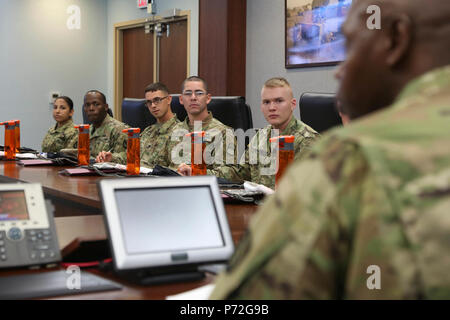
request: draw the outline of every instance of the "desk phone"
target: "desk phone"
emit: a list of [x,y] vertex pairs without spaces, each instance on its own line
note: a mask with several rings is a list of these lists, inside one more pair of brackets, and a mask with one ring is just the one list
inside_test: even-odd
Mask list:
[[43,194],[42,188],[40,184],[0,184],[0,268],[6,268],[41,265],[54,263],[60,261],[61,259],[51,205],[46,205]]

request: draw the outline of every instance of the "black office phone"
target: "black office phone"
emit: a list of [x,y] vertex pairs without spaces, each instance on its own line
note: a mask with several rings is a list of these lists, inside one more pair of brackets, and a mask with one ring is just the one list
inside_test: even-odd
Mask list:
[[45,202],[41,184],[24,184],[20,183],[16,184],[7,183],[5,184],[0,184],[0,268],[7,268],[44,265],[53,264],[61,260],[61,256],[53,217],[53,210],[51,204]]

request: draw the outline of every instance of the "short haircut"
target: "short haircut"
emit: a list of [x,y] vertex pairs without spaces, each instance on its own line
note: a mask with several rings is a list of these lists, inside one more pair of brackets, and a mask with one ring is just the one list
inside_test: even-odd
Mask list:
[[162,91],[163,92],[167,94],[169,94],[169,91],[166,85],[160,82],[156,82],[149,85],[145,88],[145,93],[150,92]]
[[288,88],[289,91],[293,98],[293,93],[292,88],[290,84],[285,78],[281,77],[274,77],[269,79],[264,83],[263,89],[264,88]]
[[291,86],[289,82],[284,78],[280,77],[275,77],[268,80],[264,83],[264,87],[271,88],[286,87],[291,88]]
[[61,99],[65,101],[69,106],[70,110],[73,110],[73,104],[74,106],[72,99],[68,98],[70,97],[64,96],[58,96],[55,100],[56,103],[56,100]]
[[107,103],[106,101],[106,97],[103,93],[99,91],[94,89],[95,90],[90,90],[85,94],[85,98],[87,94],[92,93],[96,93],[100,94],[105,105]]
[[206,82],[207,81],[202,78],[198,76],[191,76],[189,77],[183,81],[181,89],[181,92],[183,92],[185,87],[185,84],[188,82],[202,82],[204,87],[207,93],[208,91],[208,87]]

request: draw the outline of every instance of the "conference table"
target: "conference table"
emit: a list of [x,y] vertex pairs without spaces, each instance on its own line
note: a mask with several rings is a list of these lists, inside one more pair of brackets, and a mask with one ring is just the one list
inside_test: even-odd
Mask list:
[[[98,180],[103,179],[111,179],[111,177],[95,176],[68,176],[59,173],[69,167],[53,166],[23,166],[14,161],[0,161],[0,183],[15,183],[19,182],[32,183],[38,183],[42,185],[45,198],[51,200],[54,207],[55,222],[60,249],[64,248],[75,239],[94,240],[106,239],[106,232],[101,202],[98,190]],[[111,272],[104,272],[94,269],[89,269],[90,272],[115,281],[123,285],[123,290],[57,297],[63,299],[163,299],[167,296],[186,291],[212,282],[214,277],[208,273],[204,280],[186,283],[167,284],[147,287],[132,284],[116,276]],[[234,243],[237,244],[244,233],[252,216],[259,206],[249,203],[241,203],[225,199],[224,203]],[[13,271],[0,271],[1,275],[5,275],[38,272],[44,272],[47,270],[15,270]]]

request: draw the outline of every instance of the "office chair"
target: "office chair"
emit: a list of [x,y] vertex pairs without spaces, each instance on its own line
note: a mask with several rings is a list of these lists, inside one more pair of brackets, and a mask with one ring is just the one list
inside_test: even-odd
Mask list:
[[[237,96],[217,96],[213,97],[208,105],[208,110],[212,112],[213,117],[230,127],[234,129],[242,129],[245,131],[253,127],[252,115],[249,105],[245,103],[245,98]],[[179,95],[172,95],[171,107],[173,112],[176,113],[179,120],[183,121],[187,115],[183,105],[180,104],[179,99]]]
[[[250,108],[245,102],[245,97],[234,97],[213,97],[207,109],[211,111],[214,117],[226,125],[236,129],[240,128],[245,131],[253,127],[252,117]],[[122,121],[132,127],[140,127],[142,131],[144,128],[157,122],[156,120],[151,114],[146,106],[145,107],[144,99],[138,99],[124,98],[122,105]],[[179,101],[179,94],[172,95],[171,108],[173,113],[175,113],[180,121],[184,121],[187,115],[184,107]]]
[[339,125],[342,125],[342,121],[335,106],[336,97],[335,94],[329,93],[303,93],[299,100],[300,117],[301,121],[305,123],[320,133]]
[[152,124],[156,123],[156,119],[152,116],[145,104],[145,99],[141,99],[125,98],[122,103],[122,121],[128,125],[133,128],[140,128],[142,133],[145,128]]

